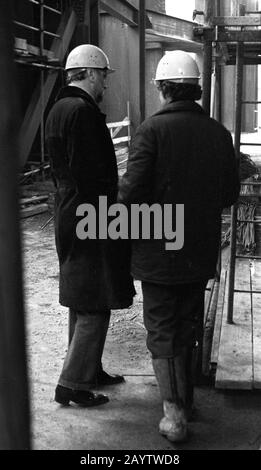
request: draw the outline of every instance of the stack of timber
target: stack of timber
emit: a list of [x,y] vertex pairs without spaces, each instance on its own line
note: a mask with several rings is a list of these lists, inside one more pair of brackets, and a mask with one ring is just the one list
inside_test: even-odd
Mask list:
[[47,180],[42,182],[36,182],[29,185],[23,185],[20,189],[20,217],[23,218],[29,217],[43,213],[48,211],[52,213],[54,204],[54,196],[55,190],[53,182],[51,180]]
[[129,148],[127,147],[124,147],[120,148],[115,148],[115,151],[117,160],[118,172],[119,176],[122,176],[125,172],[126,170],[129,153]]
[[28,198],[21,198],[20,201],[20,216],[21,218],[25,218],[40,214],[48,211],[49,208],[47,203],[48,199],[48,195],[44,195],[46,196],[35,196]]

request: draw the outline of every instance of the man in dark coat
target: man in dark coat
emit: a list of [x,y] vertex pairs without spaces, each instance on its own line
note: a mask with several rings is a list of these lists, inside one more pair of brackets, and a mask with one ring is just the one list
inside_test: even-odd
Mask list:
[[[166,249],[169,242],[168,238],[132,241],[132,273],[135,278],[142,281],[144,304],[144,320],[147,331],[147,345],[152,355],[153,366],[163,401],[164,416],[159,425],[159,431],[174,443],[187,438],[187,415],[192,405],[193,387],[191,381],[191,364],[196,332],[202,330],[204,307],[204,292],[208,279],[214,277],[220,242],[222,209],[233,204],[239,195],[239,181],[231,135],[221,124],[210,118],[196,102],[201,96],[198,66],[191,56],[181,51],[175,51],[164,56],[158,64],[156,79],[163,108],[140,125],[132,142],[127,169],[120,185],[119,202],[129,205],[145,203],[151,205],[160,204],[162,211],[167,204],[173,205],[171,224],[177,235],[183,232],[185,239],[175,240],[176,249]],[[175,217],[177,205],[183,205],[184,216]]]
[[108,206],[116,202],[118,182],[117,164],[113,144],[103,115],[97,104],[102,100],[106,85],[107,74],[111,71],[108,59],[102,50],[95,46],[84,44],[72,50],[66,62],[67,80],[68,85],[61,90],[46,122],[46,141],[56,188],[55,215],[55,236],[60,268],[60,304],[70,308],[70,316],[76,323],[55,394],[55,400],[63,405],[72,401],[83,406],[99,405],[108,401],[107,395],[95,394],[88,389],[98,386],[116,384],[125,380],[122,376],[111,376],[103,370],[101,360],[110,318],[110,309],[122,309],[130,306],[135,292],[129,270],[130,255],[128,241],[99,239],[78,239],[76,228],[80,218],[76,215],[79,205],[88,203],[97,211],[97,224],[99,220],[99,196],[106,197]]

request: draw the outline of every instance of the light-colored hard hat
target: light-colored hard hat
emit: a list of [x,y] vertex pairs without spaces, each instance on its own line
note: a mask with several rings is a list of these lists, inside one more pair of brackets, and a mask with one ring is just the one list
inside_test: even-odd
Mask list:
[[107,56],[101,49],[96,46],[89,44],[82,44],[73,49],[69,54],[66,61],[65,70],[69,70],[79,68],[90,68],[105,69],[109,72],[114,72],[114,70],[110,68],[109,60]]
[[183,51],[178,50],[176,51],[172,51],[164,55],[159,62],[157,67],[155,81],[159,81],[164,80],[183,83],[193,83],[197,84],[200,77],[200,74],[198,66],[195,60],[187,53]]

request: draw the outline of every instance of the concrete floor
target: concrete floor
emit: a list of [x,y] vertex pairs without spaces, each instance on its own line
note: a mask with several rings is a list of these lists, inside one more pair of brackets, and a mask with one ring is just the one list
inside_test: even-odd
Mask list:
[[162,415],[161,404],[155,379],[151,376],[128,376],[125,383],[102,390],[110,396],[110,402],[99,407],[86,409],[75,406],[63,407],[55,403],[52,398],[54,387],[48,384],[40,390],[40,394],[44,394],[49,403],[48,407],[41,408],[36,406],[34,417],[34,427],[35,431],[34,448],[45,450],[172,450],[176,449],[193,450],[260,450],[261,444],[261,428],[260,393],[252,392],[221,392],[208,387],[201,387],[196,389],[196,402],[197,408],[195,418],[189,425],[190,437],[188,442],[177,446],[172,444],[158,433],[157,425]]
[[24,259],[29,370],[31,390],[32,438],[33,448],[37,450],[167,450],[181,449],[190,450],[252,450],[261,448],[261,393],[256,391],[219,391],[210,386],[197,387],[195,394],[196,415],[194,421],[189,424],[190,438],[186,444],[174,446],[158,433],[158,423],[162,416],[162,406],[157,385],[153,375],[149,353],[146,349],[146,339],[142,321],[142,297],[137,284],[138,294],[132,308],[126,311],[113,313],[104,353],[104,365],[107,372],[124,374],[126,380],[124,384],[102,389],[110,398],[109,403],[95,408],[84,409],[75,406],[63,407],[53,401],[54,391],[67,346],[68,332],[66,310],[58,305],[58,269],[54,244],[53,229],[51,224],[44,230],[39,229],[50,216],[46,215],[27,219],[24,223]]

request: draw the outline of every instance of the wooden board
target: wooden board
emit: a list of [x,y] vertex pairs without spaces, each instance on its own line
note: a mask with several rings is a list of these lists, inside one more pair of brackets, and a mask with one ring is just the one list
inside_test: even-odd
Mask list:
[[20,198],[19,202],[21,206],[22,205],[33,204],[33,203],[47,200],[49,196],[48,193],[47,195],[37,196],[33,196],[29,198]]
[[220,340],[221,327],[224,308],[225,297],[225,293],[227,277],[227,269],[228,261],[226,260],[223,264],[219,283],[219,288],[217,304],[215,319],[215,323],[213,336],[211,353],[210,362],[213,365],[217,364],[218,356],[218,352]]
[[[256,389],[261,389],[261,294],[252,294],[253,302],[253,387]],[[252,261],[251,277],[252,281],[252,289],[257,291],[257,290],[261,291],[261,260]]]
[[48,211],[48,204],[37,204],[37,205],[26,207],[28,208],[20,209],[20,216],[21,218],[25,218],[40,214]]
[[[252,348],[252,326],[250,293],[235,293],[234,300],[234,305],[233,324],[228,324],[226,316],[223,312],[219,349],[215,384],[216,388],[231,389],[252,389],[253,385]],[[250,272],[248,260],[237,260],[236,267],[236,279],[235,288],[242,289],[250,290]]]
[[206,320],[207,313],[209,309],[211,301],[211,298],[213,294],[211,290],[212,290],[213,286],[213,284],[214,280],[212,279],[208,281],[207,287],[205,291],[204,308],[204,320]]

